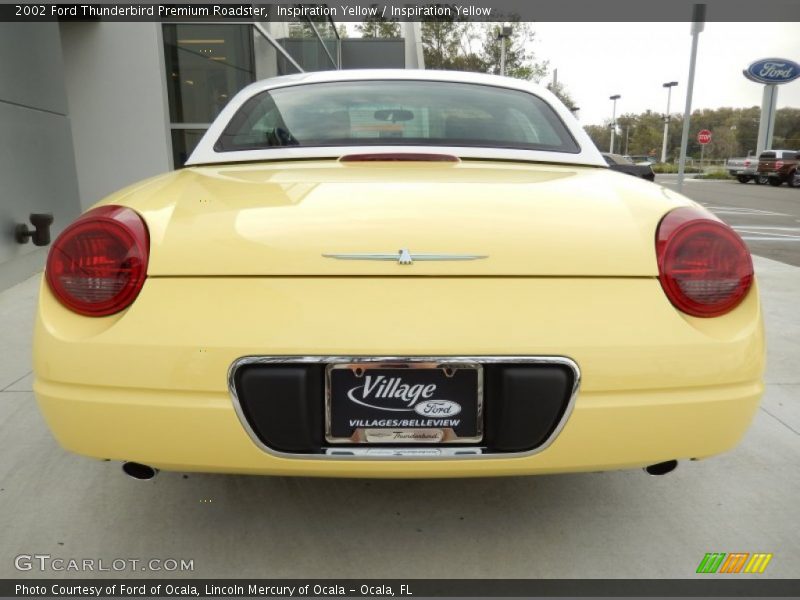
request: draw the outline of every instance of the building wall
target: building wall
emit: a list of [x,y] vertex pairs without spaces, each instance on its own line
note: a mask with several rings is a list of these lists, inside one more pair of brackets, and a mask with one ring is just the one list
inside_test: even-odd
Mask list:
[[65,22],[60,25],[66,83],[67,101],[71,121],[81,205],[84,210],[115,190],[144,178],[171,170],[172,163],[161,27],[160,23],[87,23]]
[[47,248],[36,248],[31,242],[21,245],[14,240],[14,228],[17,223],[28,223],[29,213],[52,213],[55,219],[51,232],[55,235],[80,212],[80,207],[70,126],[58,25],[54,23],[0,23],[0,290],[21,281],[42,268]]
[[[0,290],[13,284],[42,269],[47,249],[14,241],[14,226],[28,222],[30,212],[53,213],[55,220],[51,231],[53,238],[77,215],[113,191],[147,177],[171,170],[173,164],[162,28],[161,23],[65,22],[61,23],[0,23]],[[342,40],[342,68],[405,66],[404,40],[346,40]],[[333,67],[318,40],[288,39],[288,24],[271,22],[265,26],[308,70]],[[254,31],[255,78],[259,79],[293,71],[262,35]]]
[[341,41],[342,69],[398,68],[402,69],[406,67],[405,46],[405,40],[401,38],[391,39],[345,38]]

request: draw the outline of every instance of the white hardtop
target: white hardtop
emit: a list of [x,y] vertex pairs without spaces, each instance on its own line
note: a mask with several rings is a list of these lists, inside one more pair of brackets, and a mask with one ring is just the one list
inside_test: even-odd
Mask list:
[[[244,88],[227,104],[209,128],[187,161],[186,166],[239,162],[320,158],[337,158],[347,154],[368,153],[437,153],[454,155],[461,158],[542,162],[608,167],[597,148],[574,116],[557,97],[544,87],[529,81],[480,73],[448,71],[398,69],[371,69],[310,72],[276,77],[255,82]],[[247,100],[265,91],[278,88],[327,82],[366,81],[370,80],[421,81],[434,81],[476,84],[524,91],[539,97],[550,105],[568,129],[580,148],[579,153],[467,146],[429,146],[391,145],[384,146],[351,144],[346,146],[302,147],[291,146],[219,152],[214,150],[214,145],[232,118]]]

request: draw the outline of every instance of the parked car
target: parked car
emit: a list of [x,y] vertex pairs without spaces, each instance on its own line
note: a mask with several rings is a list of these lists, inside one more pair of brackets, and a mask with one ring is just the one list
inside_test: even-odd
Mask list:
[[767,177],[770,185],[775,186],[779,186],[785,182],[791,187],[800,185],[795,177],[800,159],[800,152],[795,150],[769,150],[761,153],[759,157],[758,170],[759,176]]
[[240,91],[219,113],[182,169],[149,179],[110,195],[63,230],[48,254],[34,333],[34,391],[45,420],[63,447],[88,456],[123,461],[126,474],[150,479],[158,469],[253,474],[382,477],[493,476],[646,467],[655,475],[671,471],[679,458],[705,458],[734,447],[751,422],[763,390],[764,336],[751,256],[739,235],[700,205],[660,186],[612,173],[580,124],[554,94],[528,81],[476,73],[400,70],[306,72],[257,82]]
[[731,176],[734,176],[741,183],[747,183],[751,180],[760,185],[768,183],[768,179],[765,175],[758,176],[758,157],[751,156],[738,158],[729,158],[726,162],[726,168]]
[[624,159],[625,158],[638,165],[651,165],[655,164],[659,161],[655,156],[645,155],[624,155]]
[[603,158],[611,169],[651,181],[655,181],[655,174],[650,163],[640,164],[635,164],[630,160],[622,155],[607,153],[602,153]]

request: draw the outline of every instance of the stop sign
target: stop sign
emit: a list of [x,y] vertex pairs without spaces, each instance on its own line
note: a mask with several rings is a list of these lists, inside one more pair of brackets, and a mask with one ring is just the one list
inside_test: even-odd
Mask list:
[[702,145],[708,144],[711,140],[712,135],[711,131],[705,129],[699,131],[697,135],[697,141]]

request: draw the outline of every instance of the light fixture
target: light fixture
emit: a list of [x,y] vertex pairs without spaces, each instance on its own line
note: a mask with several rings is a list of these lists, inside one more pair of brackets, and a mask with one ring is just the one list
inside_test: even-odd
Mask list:
[[196,45],[205,44],[203,45],[212,44],[224,44],[226,40],[222,39],[179,39],[177,44],[188,45]]

